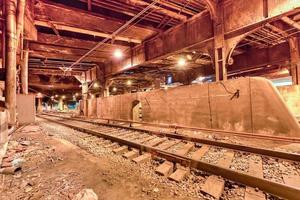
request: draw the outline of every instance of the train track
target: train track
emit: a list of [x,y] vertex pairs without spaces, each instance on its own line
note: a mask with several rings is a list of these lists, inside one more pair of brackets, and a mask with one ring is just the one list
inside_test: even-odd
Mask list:
[[[132,160],[137,163],[145,162],[158,157],[164,161],[156,168],[156,172],[178,182],[185,178],[188,174],[190,170],[200,170],[211,174],[203,184],[202,191],[218,199],[224,188],[225,179],[242,184],[246,187],[245,199],[254,195],[257,199],[265,199],[262,191],[286,199],[300,199],[300,186],[296,185],[290,180],[299,179],[297,175],[282,176],[282,182],[275,182],[264,177],[263,168],[263,160],[266,157],[275,157],[292,161],[299,165],[300,155],[270,150],[220,142],[196,138],[174,134],[158,133],[153,131],[145,130],[129,127],[123,127],[119,125],[106,124],[79,119],[74,118],[42,114],[39,117],[65,126],[76,130],[102,138],[105,146],[113,148],[115,153]],[[247,172],[243,172],[232,169],[231,165],[236,155],[242,152],[248,152],[249,156],[254,159],[249,159],[249,166]],[[215,151],[223,153],[215,162],[205,161],[204,156],[210,154],[213,156]]]

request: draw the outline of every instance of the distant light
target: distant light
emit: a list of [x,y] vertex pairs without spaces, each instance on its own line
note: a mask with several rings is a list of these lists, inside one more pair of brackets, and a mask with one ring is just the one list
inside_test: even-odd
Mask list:
[[194,54],[196,54],[196,51],[191,52]]
[[79,93],[75,93],[76,98],[78,95],[79,97]]
[[39,91],[39,93],[37,93],[37,97],[40,98],[42,97],[42,95]]
[[54,96],[51,96],[51,99],[54,99]]
[[193,56],[192,58],[192,55],[189,54],[187,55],[186,56],[188,60],[192,60]]
[[116,92],[117,90],[116,86],[115,88],[114,86],[113,91]]
[[65,99],[67,97],[64,95],[63,94],[62,99]]
[[203,82],[205,79],[205,77],[199,76],[197,79],[198,81]]
[[130,80],[128,80],[127,83],[127,85],[132,85],[132,81]]
[[180,58],[178,61],[178,65],[181,66],[185,66],[186,64],[186,60],[184,58]]
[[120,49],[116,49],[114,52],[114,57],[119,59],[123,57],[123,53]]
[[93,93],[91,96],[91,98],[94,98],[95,97]]
[[56,99],[58,96],[59,95],[55,95]]
[[95,88],[99,88],[99,84],[97,82],[93,84],[94,89]]

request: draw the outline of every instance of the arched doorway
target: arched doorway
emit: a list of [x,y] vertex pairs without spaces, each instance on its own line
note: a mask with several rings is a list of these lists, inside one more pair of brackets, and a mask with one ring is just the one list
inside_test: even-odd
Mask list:
[[135,121],[142,121],[142,105],[140,101],[136,100],[132,102],[132,120]]

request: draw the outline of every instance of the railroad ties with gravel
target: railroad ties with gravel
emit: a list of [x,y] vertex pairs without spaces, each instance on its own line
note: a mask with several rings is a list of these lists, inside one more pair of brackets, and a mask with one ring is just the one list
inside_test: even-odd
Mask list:
[[[278,197],[288,199],[300,199],[300,164],[299,166],[300,155],[273,151],[264,149],[246,148],[241,152],[241,145],[235,146],[225,145],[225,149],[221,143],[217,144],[204,141],[202,143],[196,142],[192,139],[187,137],[183,138],[164,134],[159,134],[149,131],[143,131],[128,127],[121,127],[96,123],[89,121],[71,118],[62,116],[48,115],[43,114],[39,117],[100,138],[98,145],[102,145],[105,148],[111,148],[115,154],[131,160],[135,163],[140,164],[154,160],[155,172],[160,175],[177,182],[192,178],[197,174],[204,177],[200,190],[209,199],[220,199],[222,195],[230,199],[230,195],[238,196],[238,199],[252,200],[275,199]],[[200,171],[206,173],[196,173]]]

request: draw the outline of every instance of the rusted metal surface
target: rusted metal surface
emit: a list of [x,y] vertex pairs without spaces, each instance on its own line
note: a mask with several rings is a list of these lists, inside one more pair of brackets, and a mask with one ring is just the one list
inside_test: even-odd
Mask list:
[[62,120],[56,120],[45,117],[41,117],[41,118],[63,125],[73,129],[77,130],[106,139],[116,142],[120,144],[129,146],[133,148],[138,149],[142,152],[148,152],[152,154],[152,156],[157,156],[165,159],[171,162],[180,163],[181,165],[204,171],[210,173],[220,176],[229,180],[237,182],[252,187],[261,189],[261,190],[283,198],[294,200],[298,199],[300,192],[299,188],[296,188],[285,185],[271,181],[231,170],[223,167],[210,164],[200,161],[194,160],[186,156],[182,156],[152,147],[134,142],[124,139],[110,135],[105,134],[98,131],[92,130],[77,126],[73,125],[67,123]]

